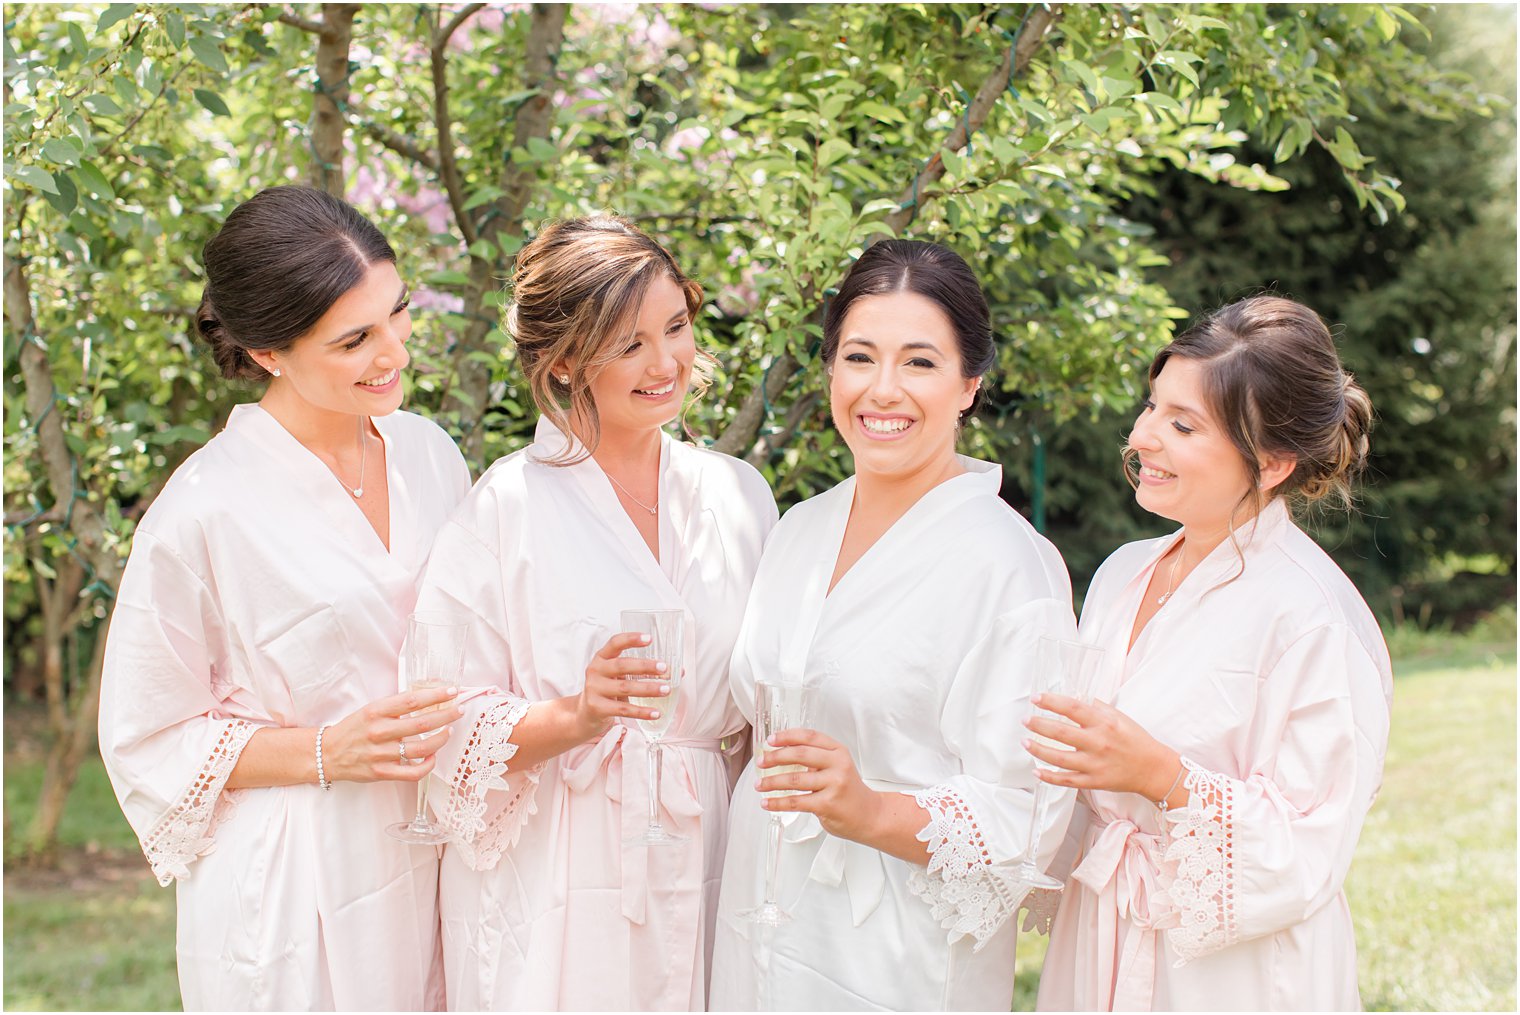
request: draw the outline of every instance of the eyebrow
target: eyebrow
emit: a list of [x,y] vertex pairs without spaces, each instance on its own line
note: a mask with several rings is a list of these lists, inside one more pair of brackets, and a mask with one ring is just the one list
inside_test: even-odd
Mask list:
[[[688,310],[683,306],[680,310],[669,317],[663,327],[668,328],[675,320],[688,316]],[[637,337],[645,332],[641,330],[635,330],[632,337]]]
[[[333,345],[346,342],[373,328],[375,324],[366,324],[351,329],[331,339],[328,344]],[[403,282],[401,289],[395,301],[395,305],[399,305],[406,300],[410,293],[409,286]]]
[[[905,350],[926,350],[943,355],[938,346],[928,341],[915,341],[906,343],[901,348]],[[873,350],[877,349],[876,344],[868,339],[856,337],[850,337],[845,340],[844,345],[853,344],[863,345]]]

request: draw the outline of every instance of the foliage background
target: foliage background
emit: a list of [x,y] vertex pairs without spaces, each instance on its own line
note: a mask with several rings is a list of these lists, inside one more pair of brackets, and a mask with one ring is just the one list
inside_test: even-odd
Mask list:
[[984,280],[1003,345],[981,415],[965,429],[965,451],[1005,462],[1005,497],[1045,527],[1067,558],[1077,589],[1118,543],[1165,528],[1135,510],[1115,455],[1153,353],[1189,315],[1267,285],[1307,300],[1341,329],[1343,354],[1381,410],[1362,513],[1311,520],[1316,533],[1390,622],[1458,626],[1515,594],[1514,8],[1243,4],[539,5],[511,4],[6,4],[4,10],[5,696],[37,705],[43,754],[35,808],[17,829],[6,810],[6,856],[51,862],[79,766],[91,755],[104,627],[134,526],[174,468],[258,390],[222,381],[189,333],[200,290],[199,249],[231,208],[268,184],[305,181],[347,196],[391,237],[417,293],[410,405],[445,424],[477,470],[526,441],[533,414],[498,322],[512,256],[544,220],[601,210],[622,212],[665,241],[712,296],[701,329],[719,364],[717,386],[689,415],[695,436],[764,469],[784,506],[836,483],[850,464],[827,419],[815,347],[830,288],[871,238],[892,233],[947,242],[967,256]]

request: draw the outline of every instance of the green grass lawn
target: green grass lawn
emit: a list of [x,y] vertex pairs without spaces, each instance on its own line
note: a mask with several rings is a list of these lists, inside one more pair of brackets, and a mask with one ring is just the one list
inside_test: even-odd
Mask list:
[[[1358,934],[1360,984],[1369,1010],[1516,1010],[1516,674],[1513,627],[1459,638],[1401,635],[1393,639],[1397,673],[1391,741],[1382,793],[1368,819],[1347,887]],[[86,766],[64,827],[64,871],[44,874],[6,866],[4,906],[4,1007],[9,1010],[162,1010],[179,1008],[173,956],[174,891],[157,887],[134,845],[97,760]],[[40,779],[39,761],[18,744],[9,722],[5,771],[5,803],[9,828],[24,829]],[[1026,933],[1020,937],[1015,1010],[1031,1010],[1046,941]]]

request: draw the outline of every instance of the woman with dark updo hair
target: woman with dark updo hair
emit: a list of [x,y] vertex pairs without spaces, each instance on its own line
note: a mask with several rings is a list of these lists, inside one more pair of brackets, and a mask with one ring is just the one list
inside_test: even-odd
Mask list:
[[[932,243],[888,240],[869,247],[843,280],[825,315],[823,348],[833,420],[854,458],[854,476],[786,513],[765,548],[734,653],[729,686],[751,715],[758,682],[811,685],[816,702],[806,727],[779,731],[736,788],[719,911],[712,994],[713,1010],[1009,1010],[1013,998],[1015,925],[1010,918],[1023,892],[1012,864],[1029,846],[1035,765],[1010,732],[1028,704],[1040,636],[1075,637],[1067,572],[1057,551],[999,497],[1001,467],[955,454],[958,429],[996,355],[987,304],[971,268],[956,253]],[[749,916],[765,896],[770,814],[783,821],[773,897],[791,918],[767,927]],[[1074,802],[1068,793],[1053,793],[1038,851],[1049,860]]]
[[1353,927],[1343,887],[1364,818],[1379,787],[1388,732],[1392,669],[1377,623],[1349,579],[1293,521],[1289,506],[1332,497],[1349,504],[1349,481],[1365,463],[1372,412],[1366,393],[1342,369],[1329,331],[1312,309],[1269,294],[1239,301],[1205,318],[1160,352],[1150,368],[1151,393],[1128,439],[1126,458],[1140,505],[1182,526],[1170,536],[1123,546],[1097,571],[1083,608],[1081,636],[1107,649],[1108,691],[1091,705],[1053,696],[1042,704],[1077,725],[1031,718],[1029,729],[1074,748],[1063,753],[1032,742],[1031,753],[1064,769],[1040,777],[1082,793],[1055,872],[1069,878],[1061,897],[1033,899],[1037,922],[1059,902],[1040,986],[1039,1007],[1054,1010],[1360,1010]]
[[225,428],[179,467],[138,526],[110,626],[101,694],[100,748],[119,799],[161,884],[177,883],[177,955],[185,1010],[439,1010],[443,1000],[438,954],[435,850],[396,842],[383,829],[414,813],[417,782],[429,773],[458,711],[450,689],[399,694],[398,656],[433,535],[469,488],[468,470],[452,441],[434,423],[400,410],[411,322],[394,252],[374,226],[339,199],[314,189],[285,186],[265,190],[237,208],[203,250],[207,282],[195,323],[226,377],[267,382],[260,402],[235,406]]

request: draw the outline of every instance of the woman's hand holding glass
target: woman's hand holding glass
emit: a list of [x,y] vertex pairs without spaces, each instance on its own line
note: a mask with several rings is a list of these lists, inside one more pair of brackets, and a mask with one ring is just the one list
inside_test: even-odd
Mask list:
[[[774,734],[768,741],[771,746],[756,763],[762,775],[756,787],[761,793],[786,792],[794,795],[769,797],[761,801],[766,810],[775,812],[798,811],[814,814],[829,834],[855,841],[868,842],[875,839],[884,795],[869,788],[859,774],[847,749],[831,738],[815,730],[793,727]],[[765,775],[766,770],[788,765],[801,766],[804,770]]]
[[666,664],[657,660],[623,656],[622,652],[649,644],[649,635],[637,633],[619,633],[610,638],[591,660],[585,672],[585,683],[575,702],[576,720],[588,740],[599,738],[618,719],[649,720],[657,718],[659,710],[632,704],[629,697],[663,697],[670,693],[669,681],[664,679]]
[[1174,786],[1182,762],[1177,752],[1156,740],[1140,725],[1112,705],[1101,701],[1084,703],[1075,698],[1054,694],[1037,695],[1032,704],[1070,720],[1074,725],[1033,715],[1024,722],[1031,732],[1066,745],[1070,750],[1055,749],[1031,738],[1025,741],[1025,747],[1036,759],[1058,767],[1054,770],[1040,769],[1037,776],[1047,783],[1080,789],[1136,793],[1155,803]]
[[325,730],[323,738],[324,773],[329,781],[373,782],[387,780],[418,782],[434,768],[434,755],[448,739],[449,725],[464,714],[453,701],[459,689],[448,687],[403,692],[373,701]]

